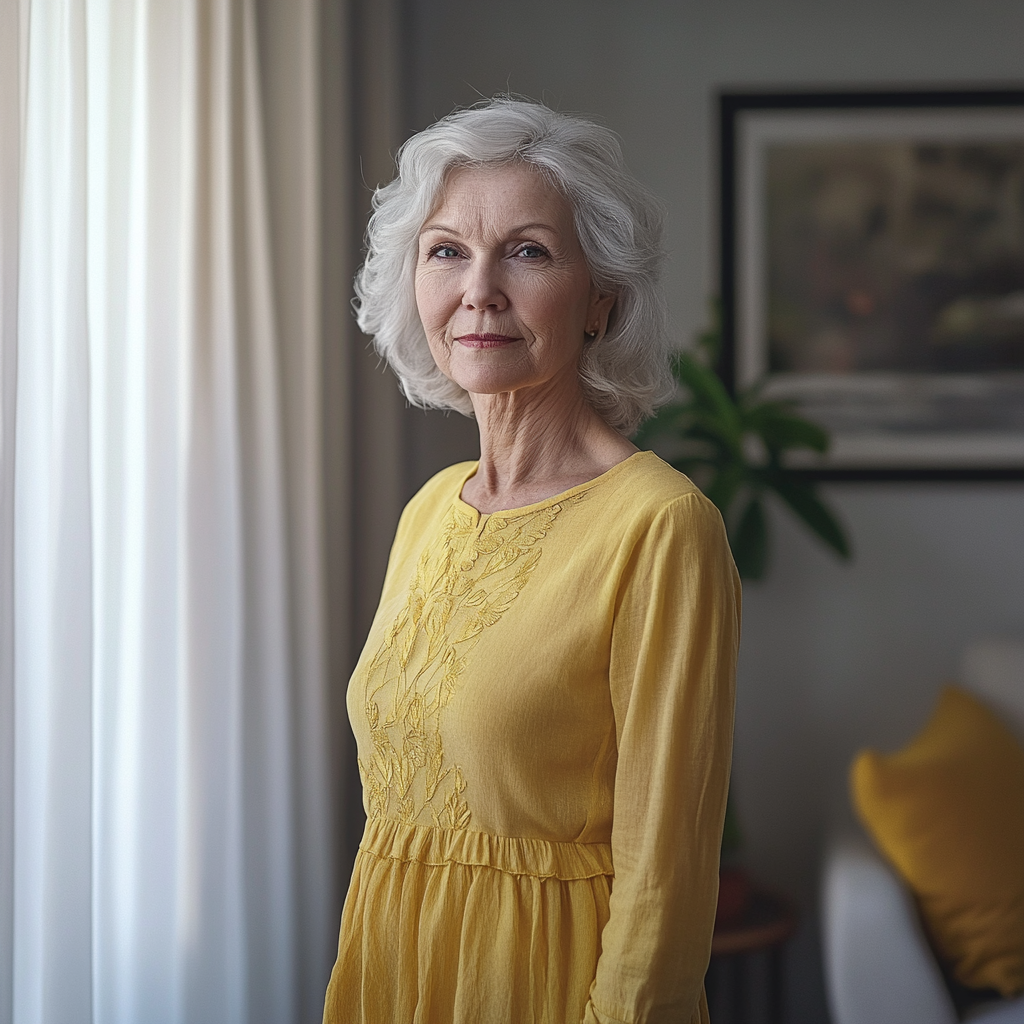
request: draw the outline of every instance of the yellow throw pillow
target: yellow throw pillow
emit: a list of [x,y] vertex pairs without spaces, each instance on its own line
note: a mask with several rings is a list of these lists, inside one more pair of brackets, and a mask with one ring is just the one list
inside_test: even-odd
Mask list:
[[960,982],[975,988],[994,988],[1007,997],[1024,991],[1024,750],[1001,722],[975,698],[956,688],[946,687],[927,726],[905,749],[889,755],[864,750],[853,761],[850,780],[854,805],[866,828],[917,898],[922,916],[936,947]]

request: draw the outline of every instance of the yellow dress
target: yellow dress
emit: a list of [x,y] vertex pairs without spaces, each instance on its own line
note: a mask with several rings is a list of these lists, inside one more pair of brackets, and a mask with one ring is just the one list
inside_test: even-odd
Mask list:
[[719,847],[730,764],[735,670],[739,631],[739,585],[718,511],[689,481],[649,452],[637,453],[589,483],[528,507],[482,515],[459,497],[476,464],[454,465],[430,480],[406,508],[398,528],[376,617],[348,690],[348,710],[357,741],[367,820],[342,918],[339,951],[326,997],[324,1024],[673,1024],[708,1021],[703,988],[716,902]]

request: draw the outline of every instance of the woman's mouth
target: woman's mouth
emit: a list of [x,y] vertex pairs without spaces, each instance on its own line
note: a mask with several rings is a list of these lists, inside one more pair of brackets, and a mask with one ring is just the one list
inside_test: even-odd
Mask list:
[[456,337],[456,341],[465,347],[482,349],[502,346],[520,340],[518,337],[491,333],[472,333]]

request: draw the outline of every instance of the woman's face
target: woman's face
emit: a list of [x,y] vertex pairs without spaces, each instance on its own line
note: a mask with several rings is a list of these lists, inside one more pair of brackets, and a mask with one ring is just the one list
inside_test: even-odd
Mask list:
[[527,388],[578,389],[577,369],[588,331],[603,332],[615,296],[603,296],[594,286],[575,232],[571,207],[540,173],[524,163],[504,166],[456,169],[449,177],[437,207],[425,222],[420,235],[415,281],[417,306],[434,359],[443,373],[471,394],[495,394]]

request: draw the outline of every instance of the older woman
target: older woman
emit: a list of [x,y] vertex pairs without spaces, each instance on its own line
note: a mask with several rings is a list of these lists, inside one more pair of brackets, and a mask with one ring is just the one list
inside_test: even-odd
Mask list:
[[626,437],[672,387],[656,272],[660,258],[658,210],[623,166],[615,136],[603,128],[534,104],[502,98],[456,113],[411,138],[400,151],[398,178],[377,193],[366,262],[357,279],[359,322],[392,366],[411,402],[472,414],[480,429],[480,459],[438,473],[410,502],[399,524],[377,614],[351,681],[347,705],[357,739],[367,821],[347,900],[323,1019],[332,1024],[554,1024],[707,1021],[703,988],[716,902],[718,855],[729,771],[739,592],[721,518],[691,482]]

